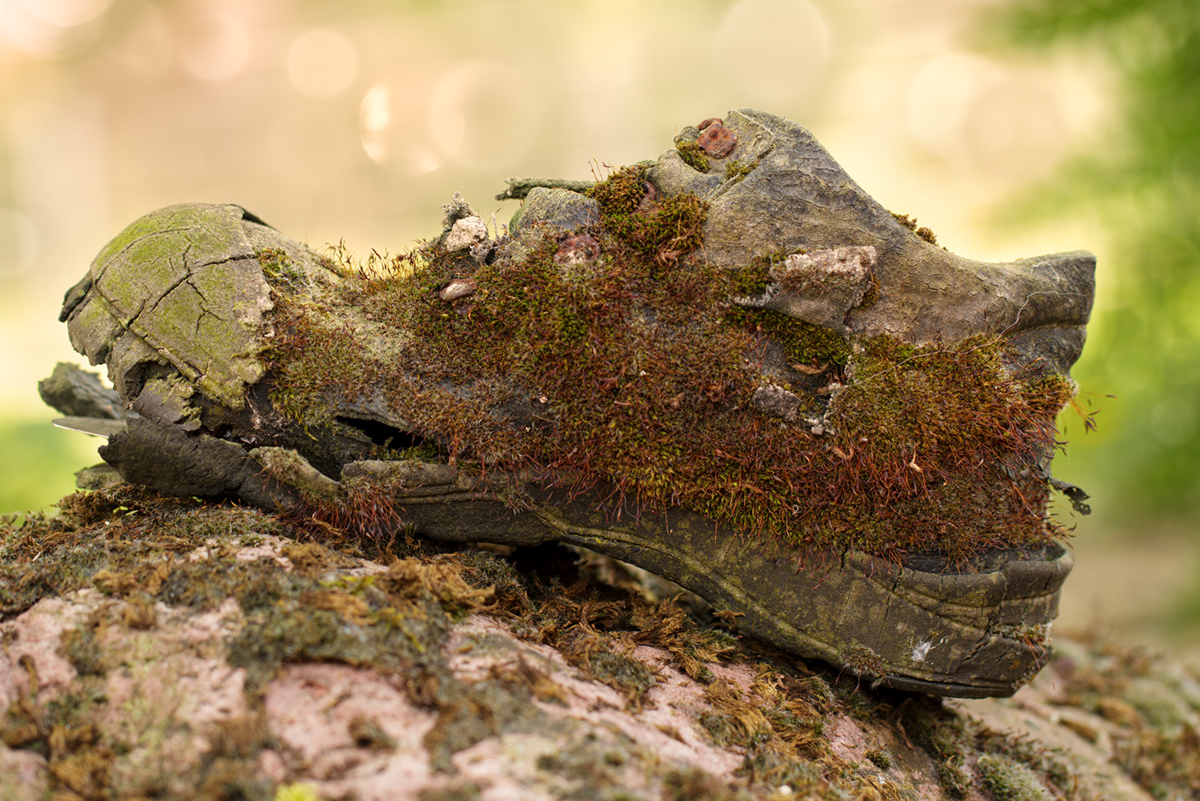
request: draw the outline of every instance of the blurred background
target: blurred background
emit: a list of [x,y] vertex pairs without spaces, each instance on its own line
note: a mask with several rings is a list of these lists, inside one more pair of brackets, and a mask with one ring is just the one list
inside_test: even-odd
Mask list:
[[313,247],[342,242],[357,253],[401,251],[438,231],[442,205],[457,190],[484,215],[505,223],[517,204],[492,200],[510,175],[590,178],[595,170],[658,156],[681,127],[744,105],[783,115],[809,128],[860,185],[889,209],[919,218],[952,252],[997,261],[1083,247],[1100,257],[1097,306],[1083,358],[1075,370],[1083,413],[1095,413],[1096,431],[1086,433],[1080,413],[1064,412],[1061,427],[1070,444],[1054,471],[1092,494],[1094,514],[1076,520],[1064,509],[1079,564],[1064,593],[1063,625],[1191,649],[1200,645],[1200,104],[1200,6],[1193,0],[745,0],[340,0],[0,0],[0,513],[45,508],[73,489],[73,471],[95,462],[98,440],[52,428],[35,386],[59,360],[78,361],[57,318],[64,290],[83,276],[94,254],[129,222],[158,207],[185,201],[236,202]]

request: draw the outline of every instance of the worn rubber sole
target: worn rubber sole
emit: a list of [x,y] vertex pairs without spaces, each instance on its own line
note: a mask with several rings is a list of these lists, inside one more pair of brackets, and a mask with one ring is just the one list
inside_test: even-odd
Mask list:
[[755,544],[707,525],[695,525],[687,513],[663,515],[630,527],[597,527],[574,524],[558,510],[541,509],[537,516],[561,534],[561,539],[633,563],[685,586],[720,608],[741,614],[739,629],[793,652],[840,666],[868,681],[897,689],[960,697],[1010,696],[1042,667],[1049,655],[1048,626],[1057,613],[1059,591],[1074,562],[1069,552],[1056,545],[1032,551],[1016,550],[992,554],[987,565],[956,569],[943,562],[935,571],[887,562],[859,552],[808,554],[802,563],[794,548]]
[[1059,545],[991,552],[961,566],[932,555],[916,556],[899,565],[855,551],[806,553],[785,544],[754,541],[683,508],[658,513],[608,509],[593,495],[568,493],[546,475],[534,480],[506,476],[495,482],[472,477],[447,464],[416,461],[354,461],[344,467],[339,482],[319,472],[292,450],[270,446],[252,450],[203,434],[189,436],[168,424],[136,418],[100,452],[126,479],[171,493],[235,497],[262,508],[279,509],[315,499],[333,500],[347,492],[347,482],[367,482],[391,495],[404,521],[426,538],[454,542],[485,542],[523,547],[559,540],[631,563],[692,590],[720,610],[736,613],[740,631],[807,658],[824,660],[874,685],[944,696],[979,697],[1011,695],[1044,665],[1050,654],[1048,631],[1057,611],[1060,589],[1074,562],[1070,553]]
[[756,542],[681,508],[618,520],[587,495],[569,497],[562,491],[523,487],[531,508],[518,514],[451,467],[424,463],[360,462],[347,466],[344,476],[374,475],[392,486],[406,517],[428,538],[527,545],[556,539],[637,565],[694,591],[719,609],[737,613],[739,629],[786,650],[836,665],[877,686],[955,697],[1009,696],[1030,679],[1049,659],[1048,628],[1057,613],[1060,589],[1073,564],[1072,554],[1056,543],[1038,549],[994,551],[959,567],[938,556],[917,556],[900,565],[857,552],[800,554],[794,546]]

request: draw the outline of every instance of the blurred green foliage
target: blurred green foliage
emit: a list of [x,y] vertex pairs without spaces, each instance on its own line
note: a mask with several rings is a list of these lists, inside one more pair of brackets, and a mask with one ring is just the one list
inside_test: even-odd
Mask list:
[[95,448],[104,443],[102,439],[56,428],[49,423],[51,413],[43,420],[7,419],[0,423],[0,495],[0,514],[45,509],[75,490],[74,472],[100,461]]
[[1194,518],[1200,513],[1200,4],[1195,0],[1026,0],[1001,10],[997,27],[1008,40],[1042,55],[1061,47],[1103,59],[1113,71],[1116,113],[1094,148],[1037,191],[1026,211],[1041,222],[1085,221],[1108,236],[1103,251],[1113,263],[1102,265],[1098,301],[1084,355],[1073,373],[1080,386],[1083,406],[1099,398],[1098,433],[1083,436],[1083,423],[1069,412],[1062,418],[1071,442],[1068,459],[1056,461],[1056,470],[1092,493],[1109,522],[1119,524],[1167,517]]

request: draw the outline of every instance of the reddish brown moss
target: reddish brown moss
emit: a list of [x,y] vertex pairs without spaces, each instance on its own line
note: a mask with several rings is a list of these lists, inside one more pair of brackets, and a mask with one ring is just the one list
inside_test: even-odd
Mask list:
[[919,237],[930,244],[937,245],[937,239],[936,235],[930,228],[922,226],[918,227],[917,219],[906,214],[899,214],[892,212],[893,217],[906,228],[915,233]]
[[[730,302],[765,285],[767,264],[718,271],[697,255],[706,206],[694,196],[655,197],[641,167],[620,170],[590,191],[602,210],[602,228],[593,231],[600,255],[569,264],[556,261],[561,235],[548,231],[517,255],[479,265],[431,248],[394,261],[390,270],[346,279],[339,302],[360,308],[371,330],[355,329],[300,300],[282,299],[277,308],[276,384],[278,406],[302,420],[332,395],[350,399],[385,386],[391,411],[454,463],[506,470],[553,468],[575,472],[583,484],[602,483],[644,507],[685,506],[757,537],[771,537],[811,548],[855,548],[896,557],[910,551],[935,551],[963,559],[981,548],[1042,543],[1053,534],[1044,517],[1047,487],[1035,461],[1054,447],[1054,417],[1072,389],[1066,380],[1013,375],[1004,365],[1005,345],[999,338],[976,338],[918,348],[887,337],[863,338],[852,348],[840,335],[768,312],[734,309]],[[755,411],[749,400],[766,378],[759,372],[770,341],[811,378],[805,413],[824,419],[817,435],[803,419],[789,424]],[[438,288],[468,275],[477,289],[466,304],[453,306],[438,298]],[[497,408],[529,410],[521,420],[494,414]]]

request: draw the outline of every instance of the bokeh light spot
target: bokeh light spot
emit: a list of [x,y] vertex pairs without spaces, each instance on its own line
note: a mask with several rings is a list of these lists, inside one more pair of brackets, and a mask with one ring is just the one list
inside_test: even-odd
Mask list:
[[110,0],[0,0],[0,38],[21,52],[42,59],[60,58],[83,49],[95,39],[101,27],[97,24],[86,24],[95,21],[108,7]]
[[174,47],[167,18],[163,11],[147,0],[126,0],[122,10],[125,16],[125,26],[121,32],[109,39],[106,48],[110,57],[129,71],[147,77],[160,74],[170,67],[174,60]]
[[180,58],[186,71],[199,80],[214,82],[230,79],[240,72],[248,60],[250,43],[249,33],[241,20],[231,14],[218,12],[201,12],[186,20],[178,42]]
[[363,147],[369,157],[380,166],[402,174],[427,173],[437,169],[443,161],[435,151],[429,136],[428,111],[428,87],[417,74],[379,80],[366,92],[360,106],[360,134]]
[[430,99],[430,130],[437,148],[445,157],[470,168],[491,169],[507,165],[528,151],[537,140],[542,114],[542,104],[529,80],[521,73],[506,65],[493,62],[477,62],[459,66],[444,76],[437,84]]
[[364,97],[360,109],[360,130],[364,149],[377,164],[401,173],[427,173],[448,162],[470,169],[495,169],[507,165],[525,154],[537,140],[544,108],[528,79],[514,68],[496,62],[469,62],[439,73],[418,64],[374,84]]
[[112,0],[19,0],[32,16],[45,23],[65,28],[75,26],[90,21],[105,11]]
[[336,31],[327,29],[314,29],[301,34],[289,47],[286,62],[288,76],[297,90],[306,95],[317,98],[329,98],[337,96],[348,89],[357,76],[359,60],[358,53],[353,43],[344,35]]
[[958,159],[994,173],[1029,178],[1044,172],[1054,165],[1063,150],[1067,127],[1055,100],[1035,82],[982,57],[951,52],[927,62],[914,76],[910,85],[908,111],[910,132],[926,149],[942,158]]
[[909,87],[908,110],[909,129],[913,136],[930,151],[941,156],[962,155],[966,152],[965,126],[978,95],[1002,79],[1002,71],[1000,67],[981,57],[960,53],[949,53],[930,60],[916,72]]
[[1035,83],[1013,79],[992,87],[979,94],[965,121],[965,134],[970,151],[975,161],[993,171],[1019,175],[1027,179],[1044,173],[1056,164],[1063,151],[1066,126],[1054,99]]

